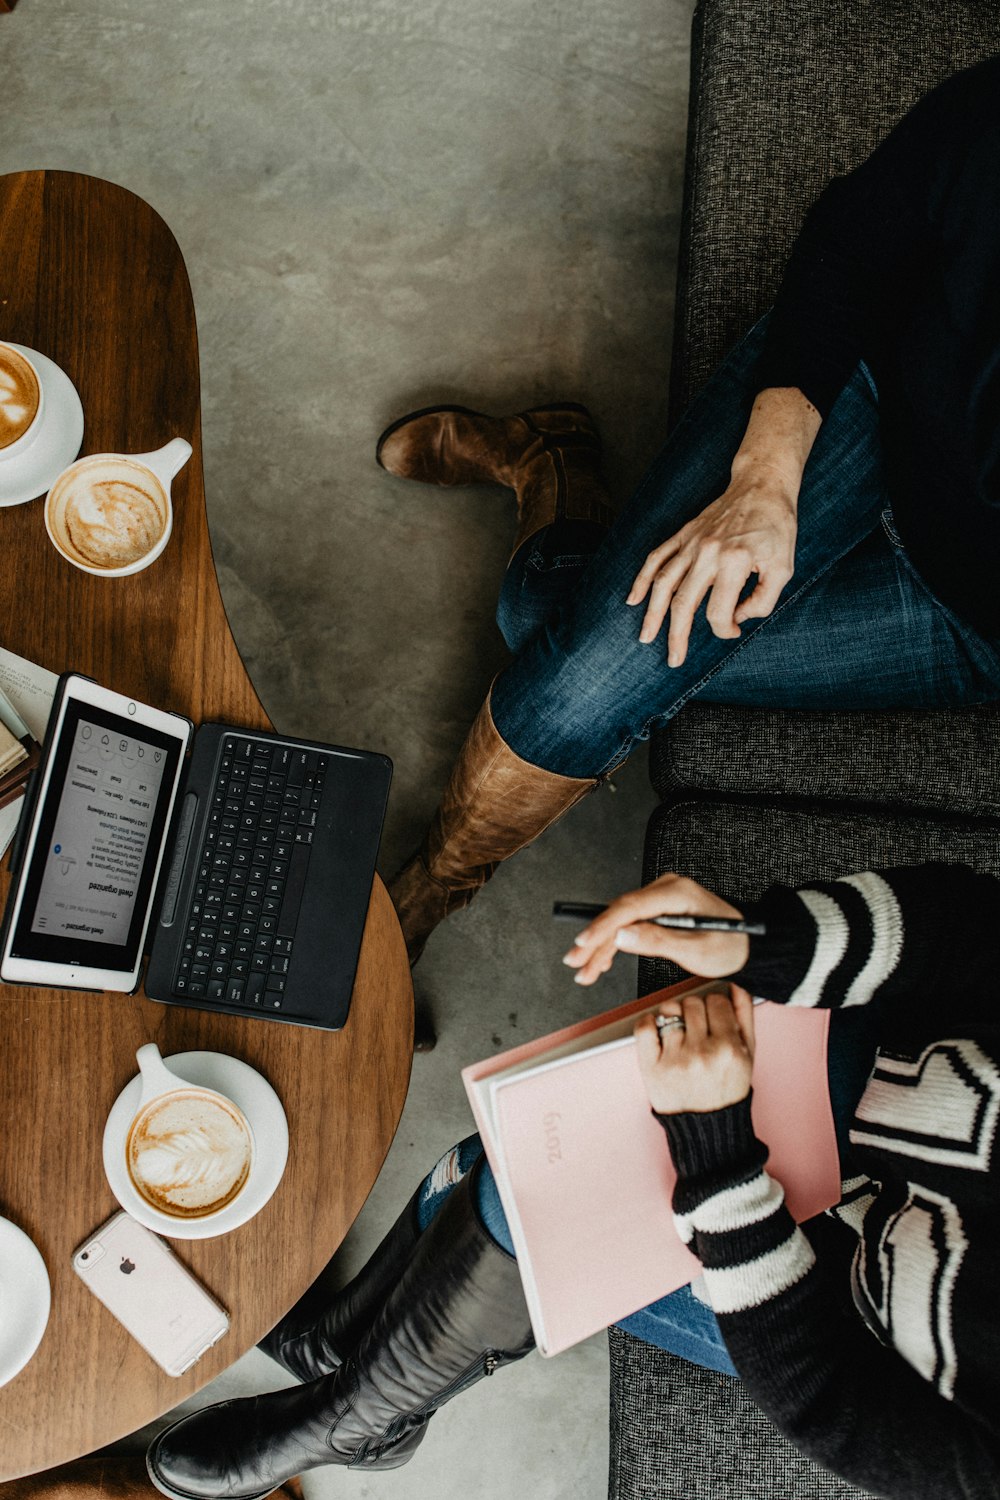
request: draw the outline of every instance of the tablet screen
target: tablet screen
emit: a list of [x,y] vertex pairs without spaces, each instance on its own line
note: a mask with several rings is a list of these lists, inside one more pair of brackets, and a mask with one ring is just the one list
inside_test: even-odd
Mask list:
[[24,874],[24,892],[10,950],[12,957],[117,970],[133,970],[138,959],[182,746],[177,738],[98,706],[71,698],[67,703],[30,863]]

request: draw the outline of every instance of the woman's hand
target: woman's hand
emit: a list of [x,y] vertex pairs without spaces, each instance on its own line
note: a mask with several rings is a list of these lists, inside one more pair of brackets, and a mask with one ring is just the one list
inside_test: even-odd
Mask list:
[[[633,583],[626,602],[634,607],[649,597],[638,640],[646,644],[655,640],[669,612],[668,665],[678,668],[685,659],[695,613],[707,594],[706,620],[717,638],[738,639],[742,622],[770,614],[793,573],[797,524],[797,486],[790,486],[781,471],[755,466],[743,467],[737,462],[727,491],[648,556]],[[740,602],[745,585],[755,573],[758,581],[748,597]]]
[[[793,572],[797,524],[797,502],[804,469],[822,418],[798,387],[780,387],[761,390],[754,402],[746,430],[732,465],[727,491],[649,555],[634,581],[626,602],[634,607],[649,597],[639,639],[645,643],[654,641],[669,611],[668,664],[675,668],[684,662],[694,615],[707,594],[706,620],[719,639],[738,639],[743,621],[769,616]],[[757,583],[743,603],[739,600],[749,579],[756,574]]]
[[658,1009],[659,1016],[680,1018],[684,1024],[659,1031],[654,1014],[642,1016],[635,1025],[639,1065],[653,1109],[659,1114],[714,1111],[742,1101],[750,1092],[754,1049],[753,1005],[749,993],[734,985],[731,1000],[723,994],[691,995],[663,1003]]
[[577,935],[574,946],[562,961],[578,971],[575,982],[590,985],[611,967],[618,950],[674,960],[690,972],[710,979],[730,974],[743,967],[749,957],[749,939],[744,933],[702,932],[663,928],[652,924],[648,919],[662,915],[695,915],[740,917],[744,914],[691,879],[667,873],[645,887],[619,896],[604,912]]

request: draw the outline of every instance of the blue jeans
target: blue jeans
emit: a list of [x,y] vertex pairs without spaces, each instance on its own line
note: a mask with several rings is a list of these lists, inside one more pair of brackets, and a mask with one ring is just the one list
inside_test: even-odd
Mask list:
[[[677,1354],[691,1362],[732,1376],[736,1374],[713,1311],[696,1297],[687,1285],[620,1321],[619,1326],[644,1341]],[[842,1162],[846,1162],[849,1146],[848,1131],[857,1103],[864,1090],[874,1060],[878,1031],[878,1007],[871,1006],[859,1011],[832,1014],[828,1054],[828,1071],[832,1108]],[[424,1181],[418,1208],[419,1227],[424,1228],[434,1217],[457,1182],[473,1168],[483,1152],[481,1138],[473,1134],[448,1151]],[[484,1160],[475,1184],[477,1211],[489,1234],[508,1253],[513,1255],[513,1244],[491,1169]]]
[[803,475],[794,573],[770,616],[745,623],[739,640],[720,640],[712,634],[701,608],[695,618],[685,663],[675,669],[667,665],[665,628],[650,645],[637,641],[645,606],[629,607],[624,601],[646,555],[728,488],[730,464],[743,435],[754,396],[753,373],[765,326],[761,323],[734,349],[683,418],[602,544],[588,558],[575,537],[568,550],[559,546],[559,524],[525,543],[503,580],[497,622],[516,659],[493,683],[492,712],[499,733],[529,763],[572,777],[595,777],[612,768],[696,695],[711,702],[799,709],[946,708],[1000,698],[1000,642],[986,640],[934,596],[913,568],[896,534],[882,472],[877,393],[864,365],[859,367],[822,425]]

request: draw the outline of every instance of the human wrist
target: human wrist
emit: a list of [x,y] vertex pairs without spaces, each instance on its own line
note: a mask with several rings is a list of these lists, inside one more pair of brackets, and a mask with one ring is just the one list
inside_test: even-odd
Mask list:
[[719,1109],[702,1113],[691,1111],[675,1114],[653,1113],[666,1134],[679,1185],[711,1181],[716,1186],[731,1177],[735,1180],[766,1159],[766,1150],[756,1138],[751,1118],[751,1092],[744,1099]]

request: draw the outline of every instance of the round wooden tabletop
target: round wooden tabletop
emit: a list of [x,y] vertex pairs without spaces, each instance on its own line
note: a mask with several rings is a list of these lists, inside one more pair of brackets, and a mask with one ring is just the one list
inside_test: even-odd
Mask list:
[[[21,1227],[41,1250],[52,1285],[52,1309],[46,1333],[32,1361],[0,1391],[0,1478],[17,1478],[90,1451],[141,1426],[206,1383],[256,1342],[303,1291],[340,1243],[378,1175],[402,1111],[412,1054],[412,990],[401,933],[383,885],[375,880],[348,1024],[339,1033],[158,1005],[144,998],[0,987],[0,1214]],[[5,602],[0,644],[57,673],[72,668],[118,691],[201,721],[216,718],[250,727],[269,726],[228,629],[212,560],[203,489],[197,331],[184,261],[168,228],[148,205],[120,187],[74,173],[33,172],[0,177],[0,337],[41,351],[68,373],[82,398],[86,422],[83,451],[148,452],[181,435],[193,444],[193,455],[172,486],[176,525],[165,553],[149,570],[125,579],[101,579],[78,571],[59,557],[45,534],[41,500],[0,510],[0,538]],[[231,1331],[190,1372],[176,1380],[165,1375],[87,1290],[71,1268],[71,1252],[117,1209],[102,1168],[102,1130],[112,1102],[136,1070],[135,1049],[151,1039],[165,1055],[193,1048],[226,1051],[256,1067],[278,1091],[288,1119],[291,1150],[282,1183],[266,1207],[246,1226],[215,1239],[173,1242],[177,1253],[230,1313]],[[10,876],[0,873],[0,901],[6,897]]]

